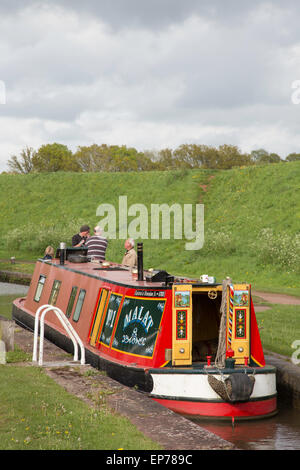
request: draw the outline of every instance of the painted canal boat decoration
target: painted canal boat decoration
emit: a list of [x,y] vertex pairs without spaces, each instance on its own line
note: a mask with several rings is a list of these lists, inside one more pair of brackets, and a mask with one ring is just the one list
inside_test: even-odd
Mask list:
[[37,260],[27,297],[15,300],[13,306],[13,318],[18,324],[34,330],[36,312],[44,305],[50,306],[45,317],[45,337],[67,351],[72,353],[74,346],[68,333],[51,307],[60,309],[73,327],[84,346],[85,360],[93,366],[106,371],[109,376],[128,386],[135,386],[148,393],[149,397],[176,412],[190,417],[255,418],[270,416],[276,412],[276,371],[274,367],[266,365],[251,296],[251,287],[248,283],[236,284],[227,279],[222,283],[207,284],[198,280],[173,276],[164,271],[147,271],[143,269],[142,250],[138,251],[138,273],[116,263],[91,263],[83,256],[72,256],[72,249],[60,251],[54,260]]

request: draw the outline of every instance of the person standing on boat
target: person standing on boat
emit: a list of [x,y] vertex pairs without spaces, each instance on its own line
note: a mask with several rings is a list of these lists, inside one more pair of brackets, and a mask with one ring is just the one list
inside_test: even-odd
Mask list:
[[104,261],[108,242],[107,239],[102,236],[102,231],[101,227],[97,226],[94,229],[94,235],[88,238],[88,239],[85,244],[85,245],[88,249],[87,255],[89,259],[93,259],[101,261]]
[[126,250],[125,254],[122,261],[122,265],[128,266],[131,268],[133,268],[137,266],[137,255],[135,250],[134,247],[135,241],[131,238],[130,238],[126,240],[124,245]]
[[84,225],[80,227],[80,229],[79,233],[73,236],[72,239],[72,246],[75,247],[80,247],[85,244],[87,239],[88,239],[90,232],[90,228],[88,225]]

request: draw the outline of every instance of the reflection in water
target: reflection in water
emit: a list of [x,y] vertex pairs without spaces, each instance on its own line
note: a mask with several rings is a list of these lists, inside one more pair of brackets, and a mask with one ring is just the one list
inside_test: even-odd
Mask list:
[[300,450],[300,410],[293,409],[283,404],[278,404],[278,414],[272,417],[264,419],[244,421],[235,421],[233,426],[231,422],[225,421],[219,421],[197,420],[197,423],[202,427],[210,431],[224,439],[232,443],[239,449],[256,450]]

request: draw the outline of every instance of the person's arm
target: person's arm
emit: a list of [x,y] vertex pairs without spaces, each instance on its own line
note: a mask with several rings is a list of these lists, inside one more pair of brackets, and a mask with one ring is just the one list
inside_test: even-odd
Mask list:
[[77,245],[74,245],[74,247],[79,247],[83,245],[84,245],[85,241],[83,238]]
[[[72,237],[72,246],[74,247],[78,247],[82,246],[85,242],[85,239],[83,238],[78,234],[77,234]],[[81,239],[79,242],[78,240],[80,236],[81,238]]]

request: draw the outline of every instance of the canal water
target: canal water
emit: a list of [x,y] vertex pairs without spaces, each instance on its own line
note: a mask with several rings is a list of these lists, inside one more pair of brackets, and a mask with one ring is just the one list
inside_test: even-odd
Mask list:
[[26,295],[28,291],[29,287],[24,285],[16,285],[18,284],[0,282],[0,295],[15,295],[13,294],[20,295]]
[[[225,440],[232,443],[238,448],[244,450],[300,450],[300,410],[295,409],[289,404],[280,399],[278,402],[278,412],[275,416],[264,419],[244,421],[237,421],[233,424],[227,421],[223,421],[197,420],[197,424],[219,436]],[[26,295],[28,288],[27,286],[16,285],[8,283],[0,283],[0,295]]]
[[227,441],[232,443],[238,448],[242,450],[300,450],[300,410],[293,409],[291,406],[284,402],[278,402],[278,412],[275,416],[268,418],[255,420],[235,421],[233,425],[231,421],[211,421],[198,419],[197,424]]

